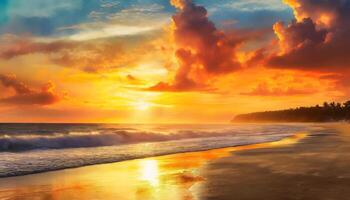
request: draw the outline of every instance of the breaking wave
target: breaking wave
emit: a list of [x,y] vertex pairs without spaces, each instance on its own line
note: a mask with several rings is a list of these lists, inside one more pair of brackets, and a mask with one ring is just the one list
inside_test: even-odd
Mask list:
[[97,147],[121,145],[149,142],[157,142],[186,139],[195,138],[234,136],[240,134],[244,134],[247,136],[252,135],[256,135],[262,132],[266,135],[270,134],[274,134],[274,131],[280,131],[275,128],[271,130],[261,130],[258,132],[249,132],[249,130],[221,129],[223,130],[188,130],[184,129],[176,130],[147,130],[119,128],[110,128],[81,132],[71,132],[67,131],[59,133],[47,132],[45,134],[33,132],[23,134],[4,134],[0,135],[0,151],[14,152],[31,150],[46,149],[84,148],[87,147]]
[[[309,131],[310,126],[290,125],[245,125],[187,126],[157,126],[153,127],[137,126],[126,127],[105,125],[72,125],[68,128],[67,125],[56,126],[48,128],[49,125],[33,126],[27,126],[25,132],[17,131],[5,126],[0,125],[0,177],[8,177],[82,166],[122,161],[126,160],[184,152],[189,152],[244,145],[268,142],[279,140],[292,135],[297,132],[304,131]],[[319,128],[314,132],[320,132]],[[45,130],[44,133],[39,130]]]

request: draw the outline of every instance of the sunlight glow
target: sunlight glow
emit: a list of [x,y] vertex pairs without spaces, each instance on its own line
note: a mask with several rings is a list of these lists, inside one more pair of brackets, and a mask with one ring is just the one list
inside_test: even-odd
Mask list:
[[150,108],[151,106],[151,104],[147,102],[141,101],[137,102],[136,102],[134,106],[135,108],[136,109],[142,111],[144,111]]
[[151,186],[157,186],[159,185],[158,170],[158,164],[157,160],[150,160],[146,159],[148,160],[141,160],[140,162],[141,176],[141,180],[147,181]]

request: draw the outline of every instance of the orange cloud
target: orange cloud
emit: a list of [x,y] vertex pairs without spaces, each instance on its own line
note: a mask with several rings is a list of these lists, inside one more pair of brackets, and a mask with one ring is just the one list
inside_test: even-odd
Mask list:
[[23,82],[19,81],[15,75],[6,75],[0,74],[0,81],[4,87],[8,88],[12,88],[15,92],[15,94],[11,96],[7,97],[0,98],[0,103],[8,104],[21,105],[48,105],[53,104],[60,101],[61,97],[54,92],[54,87],[53,83],[49,82],[42,87],[41,90],[34,89],[24,84]]
[[188,4],[192,2],[191,0],[170,0],[171,5],[172,5],[177,8],[182,9],[187,5],[185,4]]
[[172,17],[173,21],[173,28],[172,32],[176,48],[176,52],[175,55],[179,65],[177,72],[172,83],[167,83],[161,82],[150,88],[151,90],[172,91],[208,90],[206,82],[208,77],[217,75],[224,74],[238,70],[242,67],[237,56],[237,48],[247,39],[244,37],[238,37],[235,33],[227,34],[217,29],[213,23],[207,18],[207,11],[204,7],[195,5],[191,0],[172,0],[171,2],[175,7],[179,8],[179,12]]
[[32,92],[32,90],[26,85],[24,83],[17,80],[16,76],[12,75],[4,75],[0,74],[0,81],[3,85],[3,86],[7,87],[12,88],[14,89],[16,93],[21,94],[27,94]]
[[349,15],[350,5],[349,1],[334,0],[334,1],[323,0],[319,1],[311,0],[286,0],[285,2],[293,8],[297,20],[290,23],[286,28],[280,21],[274,25],[274,29],[279,41],[280,47],[280,52],[268,60],[268,65],[281,68],[290,68],[305,69],[333,71],[338,69],[342,69],[350,66],[350,57],[347,55],[350,50],[350,13]]
[[240,93],[243,95],[254,96],[287,96],[306,95],[313,94],[317,92],[318,91],[316,91],[307,87],[301,88],[285,87],[287,88],[277,87],[269,87],[268,84],[264,83],[262,83],[252,90],[248,92],[244,92]]
[[333,23],[334,25],[334,20],[336,20],[337,16],[339,13],[338,11],[346,9],[346,1],[342,1],[336,0],[332,1],[324,0],[319,1],[311,0],[284,0],[284,2],[293,8],[294,13],[295,17],[298,21],[298,22],[303,20],[305,18],[310,18],[316,23],[321,26],[325,26],[328,27],[332,26]]

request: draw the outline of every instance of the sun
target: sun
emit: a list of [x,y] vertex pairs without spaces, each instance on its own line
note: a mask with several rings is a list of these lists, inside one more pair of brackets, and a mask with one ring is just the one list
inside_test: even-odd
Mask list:
[[136,110],[144,111],[149,109],[151,106],[151,104],[147,102],[143,101],[138,101],[140,102],[136,102],[134,106]]

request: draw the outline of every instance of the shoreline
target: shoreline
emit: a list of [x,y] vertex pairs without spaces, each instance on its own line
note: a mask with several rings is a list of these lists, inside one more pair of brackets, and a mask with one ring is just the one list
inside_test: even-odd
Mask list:
[[[99,199],[167,199],[170,192],[175,199],[192,199],[197,187],[208,180],[201,174],[204,167],[217,160],[230,157],[235,152],[243,152],[246,150],[252,150],[276,148],[277,149],[294,145],[308,136],[304,133],[300,133],[278,141],[225,148],[215,149],[204,151],[190,152],[159,156],[113,163],[87,166],[22,176],[10,177],[0,179],[0,199],[22,199],[26,200],[38,198],[39,197],[49,199],[87,199],[95,197],[102,194],[104,198],[95,198]],[[124,188],[121,190],[111,190],[111,185],[116,188]],[[80,195],[81,191],[85,193],[86,197]]]
[[2,179],[14,177],[20,177],[27,176],[44,173],[53,172],[70,169],[77,169],[79,168],[100,165],[118,163],[132,161],[142,159],[147,159],[165,156],[169,156],[181,154],[192,153],[196,153],[219,150],[232,151],[238,151],[234,149],[238,149],[243,150],[253,148],[262,148],[267,145],[272,144],[271,145],[279,143],[282,141],[291,139],[292,138],[296,138],[298,139],[306,137],[308,135],[305,133],[296,133],[293,135],[284,137],[284,138],[278,140],[266,142],[259,143],[243,144],[236,145],[234,146],[220,147],[208,149],[199,150],[187,151],[186,150],[178,152],[172,153],[168,153],[160,154],[152,156],[148,156],[142,157],[144,156],[137,157],[130,159],[121,160],[108,162],[104,162],[98,163],[88,164],[80,166],[64,167],[56,169],[46,170],[39,170],[34,172],[30,172],[19,174],[15,174],[7,176],[2,176],[0,173],[0,180]]

